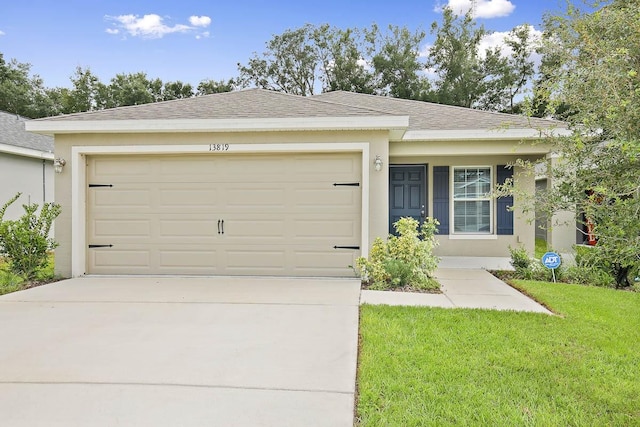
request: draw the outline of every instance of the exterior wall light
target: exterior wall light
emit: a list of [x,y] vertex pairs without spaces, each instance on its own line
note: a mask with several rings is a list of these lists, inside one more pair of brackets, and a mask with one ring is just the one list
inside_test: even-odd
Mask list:
[[376,171],[380,171],[382,170],[383,162],[380,156],[378,155],[376,155],[376,157],[374,161],[374,167]]
[[66,161],[62,158],[56,158],[53,163],[55,173],[62,173],[63,169],[66,164]]

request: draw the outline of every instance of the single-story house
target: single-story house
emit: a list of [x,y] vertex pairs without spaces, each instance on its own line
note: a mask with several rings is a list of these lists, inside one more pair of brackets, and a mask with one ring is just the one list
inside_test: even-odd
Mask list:
[[55,156],[67,162],[56,180],[56,200],[63,208],[56,224],[56,270],[60,275],[116,274],[353,276],[352,266],[357,256],[366,256],[375,237],[387,237],[394,221],[403,216],[434,217],[440,221],[438,254],[456,256],[509,256],[508,246],[522,245],[533,252],[535,224],[518,210],[518,198],[492,199],[487,193],[493,185],[512,177],[520,188],[535,191],[535,179],[507,166],[518,158],[531,159],[547,155],[548,147],[526,141],[540,136],[539,128],[564,128],[559,122],[422,102],[343,92],[304,97],[257,89],[252,89],[179,100],[54,117],[29,122],[26,130],[55,136]]
[[4,218],[14,220],[23,214],[22,204],[31,203],[41,204],[54,201],[53,137],[35,134],[25,131],[25,122],[31,120],[14,114],[0,111],[0,207],[19,192],[23,193],[21,198],[6,210]]

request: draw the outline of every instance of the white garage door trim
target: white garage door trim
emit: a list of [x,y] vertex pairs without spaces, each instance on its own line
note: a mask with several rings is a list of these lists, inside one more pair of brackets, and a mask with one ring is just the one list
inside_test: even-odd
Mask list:
[[265,153],[345,152],[360,152],[362,161],[362,193],[361,244],[361,255],[367,258],[369,243],[369,168],[370,160],[369,143],[363,142],[351,143],[304,143],[282,144],[233,144],[225,151],[216,151],[216,145],[154,145],[132,146],[74,146],[71,151],[72,185],[72,277],[84,276],[86,269],[86,253],[87,249],[86,240],[86,188],[87,188],[85,155],[114,154],[178,154],[205,153],[214,155],[217,153],[236,154]]

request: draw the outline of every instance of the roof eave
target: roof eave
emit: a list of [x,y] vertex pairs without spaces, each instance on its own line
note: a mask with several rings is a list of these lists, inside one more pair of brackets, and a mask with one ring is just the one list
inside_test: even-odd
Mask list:
[[401,137],[409,125],[409,116],[367,116],[365,117],[323,117],[289,118],[263,118],[253,119],[249,118],[233,119],[141,119],[119,120],[46,120],[30,121],[25,123],[25,129],[30,132],[53,135],[58,134],[85,133],[145,133],[168,132],[249,132],[321,130],[389,130],[395,138]]
[[27,148],[4,144],[0,144],[0,153],[4,153],[26,157],[49,160],[52,161],[54,160],[54,154],[50,152],[46,152],[34,149]]
[[451,130],[410,130],[405,133],[401,140],[404,141],[439,141],[462,140],[511,140],[536,139],[548,137],[567,136],[572,134],[571,130],[564,128],[549,128],[545,129],[525,128],[497,128],[495,129],[473,129]]

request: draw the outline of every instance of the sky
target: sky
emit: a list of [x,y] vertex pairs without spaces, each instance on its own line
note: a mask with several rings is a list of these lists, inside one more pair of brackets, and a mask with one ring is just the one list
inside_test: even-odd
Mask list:
[[[373,22],[383,28],[391,24],[428,32],[422,48],[426,50],[435,37],[429,33],[432,21],[440,21],[442,6],[449,5],[455,10],[465,12],[469,7],[471,0],[328,0],[318,1],[294,0],[226,0],[184,0],[178,1],[156,0],[4,0],[0,6],[0,51],[6,60],[13,59],[32,65],[31,72],[40,76],[47,87],[71,87],[70,78],[78,66],[89,69],[105,84],[118,73],[146,72],[149,78],[161,78],[164,82],[178,80],[195,85],[205,79],[222,80],[237,76],[237,63],[246,64],[254,52],[261,54],[268,39],[289,29],[299,28],[307,23],[316,24],[326,23],[339,28],[370,27]],[[564,0],[476,0],[474,11],[478,23],[496,33],[485,41],[487,45],[499,43],[503,34],[518,25],[528,24],[540,31],[544,13],[563,11]]]

